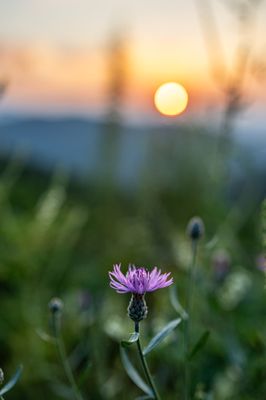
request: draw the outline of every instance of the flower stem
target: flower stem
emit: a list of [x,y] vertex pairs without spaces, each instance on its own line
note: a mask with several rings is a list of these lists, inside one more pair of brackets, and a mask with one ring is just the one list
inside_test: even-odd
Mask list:
[[[156,400],[161,400],[161,399],[156,387],[151,374],[145,357],[143,353],[141,343],[139,338],[138,337],[137,344],[138,351],[143,368],[147,381],[151,388],[153,392],[154,398]],[[135,322],[135,332],[139,333],[139,322]]]
[[185,373],[185,400],[190,400],[191,392],[190,394],[191,388],[191,376],[189,356],[190,346],[190,341],[191,319],[192,315],[191,314],[192,308],[191,306],[193,294],[193,286],[194,276],[196,264],[197,246],[198,240],[193,239],[192,242],[192,258],[190,271],[188,279],[186,298],[186,310],[188,314],[188,318],[183,322],[185,323],[184,328],[184,341]]
[[53,318],[52,320],[55,339],[55,341],[59,357],[62,363],[63,368],[67,379],[68,380],[72,390],[75,400],[83,400],[83,398],[80,392],[76,383],[69,363],[67,357],[65,346],[62,338],[61,331],[61,315],[55,314],[53,314]]

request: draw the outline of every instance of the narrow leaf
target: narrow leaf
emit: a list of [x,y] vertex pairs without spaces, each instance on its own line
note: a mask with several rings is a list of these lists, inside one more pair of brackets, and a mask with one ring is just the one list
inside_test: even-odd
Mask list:
[[40,329],[36,329],[36,332],[39,337],[44,341],[50,343],[55,343],[55,338],[50,335],[44,331]]
[[87,379],[91,371],[93,365],[92,362],[88,362],[88,363],[82,372],[78,380],[78,387],[81,387]]
[[23,367],[21,366],[19,366],[16,371],[15,373],[9,381],[1,388],[0,392],[0,396],[2,396],[11,390],[16,384],[20,377],[22,373]]
[[125,340],[121,341],[122,348],[123,347],[128,347],[130,346],[137,341],[139,337],[139,333],[135,332],[133,333],[132,333],[130,337],[127,341]]
[[144,356],[145,356],[150,352],[164,340],[164,338],[168,336],[179,324],[182,321],[181,318],[179,318],[174,320],[173,320],[164,327],[158,334],[153,337],[143,352]]
[[143,396],[138,397],[134,400],[146,400],[153,399],[155,398],[148,395],[147,396],[145,395]]
[[180,315],[183,320],[187,320],[188,319],[188,315],[187,313],[180,303],[178,297],[177,290],[175,285],[171,285],[169,289],[170,289],[170,301],[172,305],[176,312]]
[[133,382],[145,393],[153,399],[154,398],[152,389],[145,383],[130,361],[126,351],[121,345],[120,347],[121,359],[124,367],[128,375]]
[[189,361],[190,360],[203,348],[207,341],[209,337],[210,333],[211,332],[207,330],[201,335],[199,339],[194,346],[188,356]]
[[50,385],[54,393],[57,396],[61,398],[69,400],[73,400],[73,389],[65,384],[59,382],[55,384]]
[[219,239],[217,235],[214,235],[214,236],[210,241],[205,244],[205,248],[208,250],[212,250],[215,246],[217,243]]

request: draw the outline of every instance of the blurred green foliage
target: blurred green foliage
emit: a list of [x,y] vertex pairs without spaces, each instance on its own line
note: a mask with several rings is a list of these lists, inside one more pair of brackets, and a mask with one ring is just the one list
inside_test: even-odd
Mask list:
[[266,255],[266,200],[264,200],[262,206],[262,242],[264,255]]
[[[238,146],[231,144],[229,155],[218,153],[216,139],[194,127],[163,136],[156,133],[150,143],[145,165],[136,183],[124,187],[106,182],[99,176],[93,181],[84,183],[58,172],[50,175],[27,165],[17,157],[1,163],[0,191],[0,291],[1,308],[0,351],[1,366],[7,375],[21,362],[24,366],[23,377],[11,394],[13,399],[50,399],[69,398],[69,393],[62,368],[58,361],[54,345],[50,339],[50,318],[47,305],[51,297],[60,296],[65,303],[63,319],[63,335],[73,370],[84,396],[89,399],[133,399],[140,394],[125,374],[119,356],[119,340],[127,338],[133,327],[126,315],[128,296],[116,294],[109,286],[107,273],[114,263],[121,262],[125,269],[128,263],[150,267],[155,265],[173,274],[179,295],[179,300],[183,305],[189,264],[191,259],[190,246],[185,231],[188,220],[194,215],[200,215],[205,223],[206,233],[200,247],[194,292],[192,342],[196,342],[207,328],[211,333],[204,349],[192,359],[194,399],[207,399],[210,393],[215,400],[262,400],[266,394],[265,319],[265,296],[263,272],[259,265],[261,254],[260,206],[265,188],[251,156]],[[183,397],[183,350],[182,322],[173,335],[149,356],[150,365],[164,400]],[[169,289],[148,295],[149,317],[142,324],[147,340],[171,319],[177,318],[169,298]],[[242,176],[234,175],[236,165]],[[132,351],[133,361],[138,365],[137,359]]]

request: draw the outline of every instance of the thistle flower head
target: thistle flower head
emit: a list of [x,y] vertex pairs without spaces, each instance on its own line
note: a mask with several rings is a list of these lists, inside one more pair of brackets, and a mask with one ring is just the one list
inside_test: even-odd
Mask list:
[[118,292],[116,293],[126,293],[130,292],[134,294],[144,295],[146,292],[150,292],[169,286],[173,283],[173,279],[170,275],[170,273],[162,273],[156,266],[150,271],[142,267],[130,266],[125,276],[121,271],[121,265],[116,264],[113,268],[113,272],[109,272],[110,282],[110,286]]

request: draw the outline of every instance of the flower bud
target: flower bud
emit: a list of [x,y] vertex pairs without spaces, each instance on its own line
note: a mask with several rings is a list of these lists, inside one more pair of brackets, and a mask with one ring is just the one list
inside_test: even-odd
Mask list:
[[128,307],[128,315],[135,323],[140,321],[147,317],[148,310],[144,296],[144,295],[133,293]]
[[219,281],[223,281],[228,274],[231,267],[231,258],[229,253],[224,249],[219,249],[214,252],[214,253],[212,257],[212,264],[215,280]]
[[0,367],[0,385],[2,385],[4,381],[4,373],[2,369]]
[[62,300],[59,298],[55,297],[51,299],[48,305],[50,310],[53,314],[61,313],[63,309],[64,305]]
[[266,256],[262,254],[260,255],[258,255],[256,259],[256,268],[261,271],[266,273]]
[[187,235],[193,240],[197,240],[201,238],[203,236],[204,232],[204,224],[201,218],[199,217],[193,217],[189,222],[187,226]]

